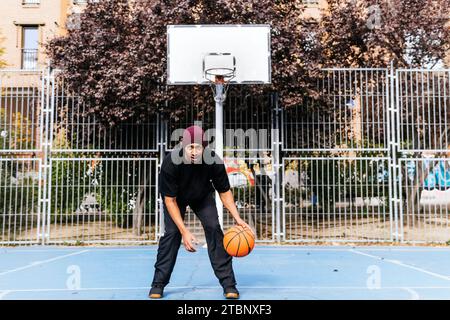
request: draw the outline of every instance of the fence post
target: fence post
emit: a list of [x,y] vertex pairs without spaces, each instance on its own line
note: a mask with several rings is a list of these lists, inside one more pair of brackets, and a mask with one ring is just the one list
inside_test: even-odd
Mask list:
[[400,145],[399,144],[399,135],[400,125],[398,122],[399,118],[398,101],[398,78],[392,62],[391,62],[389,78],[390,89],[389,91],[389,103],[390,107],[388,108],[389,124],[389,135],[388,137],[390,158],[389,156],[390,172],[390,187],[392,191],[391,200],[391,213],[393,220],[391,224],[391,235],[394,241],[399,241],[401,237],[399,230],[399,207],[400,203],[399,196],[399,192],[401,192],[400,166],[397,157]]
[[42,220],[42,228],[39,234],[41,244],[45,245],[49,237],[49,227],[50,221],[49,217],[50,211],[50,189],[51,183],[50,168],[51,132],[50,132],[52,116],[52,111],[54,107],[55,93],[54,75],[50,68],[46,68],[43,73],[41,89],[42,88],[41,96],[40,139],[42,159],[40,167],[41,175],[42,190],[39,201],[40,205],[40,213]]
[[[168,139],[167,130],[167,121],[160,112],[157,117],[158,121],[158,126],[159,134],[157,143],[158,147],[159,157],[158,170],[157,174],[159,174],[163,160],[165,156],[165,152],[167,149],[167,137]],[[156,230],[156,238],[159,239],[163,235],[164,231],[164,208],[162,199],[159,196],[159,186],[158,183],[156,187],[157,189],[156,195],[157,197],[159,206],[158,215],[160,223],[159,225],[159,229]],[[156,181],[160,182],[159,181],[158,176]]]
[[281,169],[282,165],[280,159],[280,151],[282,143],[280,137],[280,131],[281,109],[279,106],[279,100],[278,93],[273,93],[271,96],[272,120],[272,151],[273,167],[274,175],[272,192],[273,200],[273,210],[275,210],[275,235],[277,243],[281,243],[282,232],[281,231],[281,217],[282,207],[283,203],[280,190],[281,189],[282,175],[283,173]]

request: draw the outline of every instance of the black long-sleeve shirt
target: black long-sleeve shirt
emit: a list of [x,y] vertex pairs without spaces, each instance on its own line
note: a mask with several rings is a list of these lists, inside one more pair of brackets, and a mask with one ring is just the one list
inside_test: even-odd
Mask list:
[[203,199],[210,193],[216,190],[220,193],[230,190],[230,185],[227,173],[223,162],[213,151],[209,150],[212,156],[215,160],[213,164],[209,164],[204,161],[199,164],[187,164],[183,161],[179,165],[173,162],[171,154],[174,152],[181,156],[181,150],[177,148],[164,157],[159,176],[159,188],[161,196],[175,197],[180,201],[186,203],[194,203]]

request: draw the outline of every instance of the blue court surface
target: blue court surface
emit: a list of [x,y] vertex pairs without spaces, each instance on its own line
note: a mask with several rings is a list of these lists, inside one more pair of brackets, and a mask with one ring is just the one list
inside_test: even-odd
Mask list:
[[[410,247],[290,246],[259,246],[246,258],[234,258],[233,264],[242,300],[283,299],[307,300],[312,299],[450,299],[450,247]],[[0,299],[146,299],[153,274],[153,266],[156,256],[157,246],[133,247],[36,247],[0,248]],[[201,248],[195,253],[189,253],[181,247],[171,282],[165,289],[165,299],[213,300],[222,299],[222,291],[210,265],[206,249]]]

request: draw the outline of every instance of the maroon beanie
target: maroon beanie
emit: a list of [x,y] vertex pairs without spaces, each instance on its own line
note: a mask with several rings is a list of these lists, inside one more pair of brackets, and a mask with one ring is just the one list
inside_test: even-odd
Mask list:
[[208,143],[204,138],[204,132],[201,127],[193,125],[184,130],[183,134],[182,145],[183,148],[188,145],[194,143],[200,144],[204,147],[206,147]]

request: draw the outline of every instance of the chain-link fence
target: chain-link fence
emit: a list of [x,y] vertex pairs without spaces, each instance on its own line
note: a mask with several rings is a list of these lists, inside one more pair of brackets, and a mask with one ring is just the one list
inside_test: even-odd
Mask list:
[[[259,242],[321,242],[325,241],[378,242],[402,241],[407,242],[446,242],[450,240],[448,209],[450,202],[450,177],[447,109],[450,105],[450,70],[400,70],[373,68],[359,69],[336,69],[324,69],[317,83],[317,97],[305,99],[303,104],[288,109],[280,105],[276,93],[252,93],[244,88],[230,88],[224,110],[225,162],[236,204],[242,217],[255,228]],[[0,75],[0,244],[155,243],[163,232],[161,202],[158,192],[158,172],[163,158],[178,143],[177,132],[197,122],[206,130],[215,128],[213,104],[198,103],[194,95],[188,98],[182,108],[170,117],[159,113],[138,122],[131,121],[114,126],[104,126],[79,96],[69,90],[57,71],[1,70]],[[204,233],[193,211],[187,210],[185,222],[199,237]],[[235,222],[225,209],[222,227],[227,228]]]

